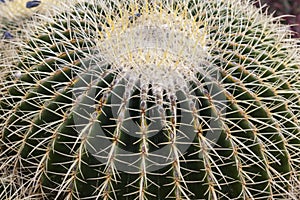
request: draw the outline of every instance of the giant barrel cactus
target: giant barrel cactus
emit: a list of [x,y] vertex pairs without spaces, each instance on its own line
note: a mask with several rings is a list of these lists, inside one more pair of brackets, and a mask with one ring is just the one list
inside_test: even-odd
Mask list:
[[50,14],[52,10],[51,8],[57,6],[64,7],[65,9],[64,3],[63,5],[64,0],[42,0],[44,1],[38,0],[0,0],[0,29],[1,39],[9,39],[13,38],[16,31],[21,31],[17,30],[24,27],[27,21],[31,21],[33,16],[38,13],[41,14]]
[[49,7],[51,7],[55,5],[57,5],[61,6],[62,4],[61,3],[65,1],[63,0],[60,1],[56,0],[0,0],[0,10],[1,16],[0,14],[0,19],[3,20],[5,19],[10,21],[15,20],[16,25],[17,23],[21,22],[16,20],[18,20],[26,18],[30,18],[32,16],[36,13],[46,13],[50,11]]
[[42,0],[44,1],[38,0],[0,0],[0,60],[1,58],[0,67],[0,73],[3,67],[2,64],[5,60],[9,60],[13,51],[15,46],[14,43],[23,37],[23,29],[26,29],[27,23],[33,23],[35,19],[33,17],[37,14],[46,16],[55,11],[51,8],[59,5],[62,8],[67,9],[63,2],[66,0]]
[[19,42],[19,52],[15,55],[13,64],[7,64],[5,80],[1,82],[0,116],[0,195],[1,199],[140,199],[223,199],[297,199],[299,182],[300,141],[299,116],[300,112],[299,89],[299,50],[286,28],[254,7],[247,1],[224,0],[146,1],[97,0],[78,3],[68,12],[62,12],[47,19],[42,17],[30,26],[23,42]]
[[[28,24],[36,23],[36,15],[39,15],[39,18],[47,18],[57,10],[55,9],[58,5],[60,10],[69,10],[68,6],[81,0],[77,0],[69,1],[65,0],[0,0],[0,60],[0,80],[3,74],[2,69],[6,67],[4,63],[11,64],[12,55],[15,51],[16,43],[26,37],[26,30]],[[67,6],[64,2],[68,2]]]

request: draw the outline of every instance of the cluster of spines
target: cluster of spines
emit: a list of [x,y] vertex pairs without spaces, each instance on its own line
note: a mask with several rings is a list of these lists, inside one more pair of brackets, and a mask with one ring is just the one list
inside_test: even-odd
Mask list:
[[[241,24],[232,24],[229,37],[236,39],[230,43],[226,40],[219,42],[221,48],[216,48],[222,57],[219,61],[224,64],[229,72],[226,76],[231,79],[226,87],[233,93],[241,92],[229,98],[233,100],[239,105],[244,117],[243,117],[254,131],[254,136],[262,150],[264,162],[267,170],[268,176],[275,177],[279,169],[284,166],[283,163],[290,163],[291,171],[277,180],[270,179],[268,185],[271,186],[278,184],[278,189],[282,186],[277,183],[288,182],[290,176],[296,178],[299,170],[298,164],[299,160],[295,152],[295,148],[299,145],[299,97],[297,83],[299,67],[297,57],[298,51],[289,51],[289,48],[294,49],[295,43],[290,43],[289,39],[284,39],[281,33],[286,32],[286,28],[265,23],[262,18],[257,20],[245,20],[249,29],[243,29]],[[257,113],[264,115],[266,119],[258,118]],[[281,144],[282,149],[280,150],[274,144]],[[269,134],[263,135],[259,132],[269,132]],[[227,46],[228,48],[222,50],[222,46]],[[274,26],[273,29],[268,27],[269,26]],[[272,38],[278,38],[274,41]],[[240,61],[243,61],[242,66]],[[276,193],[273,197],[276,198]],[[240,50],[238,53],[236,49]],[[286,157],[284,160],[282,156]],[[295,72],[290,74],[291,71]]]
[[[95,41],[89,41],[95,33],[97,21],[88,23],[75,18],[70,23],[58,22],[50,23],[52,31],[31,39],[28,50],[32,54],[24,53],[25,58],[14,74],[19,74],[18,70],[22,70],[21,75],[17,75],[16,86],[10,86],[13,82],[6,82],[10,96],[2,98],[2,113],[1,123],[5,130],[2,141],[7,142],[6,147],[13,146],[1,153],[2,159],[1,164],[11,166],[19,161],[25,168],[23,177],[16,177],[20,180],[24,178],[23,187],[33,188],[30,192],[41,190],[51,197],[50,190],[57,197],[66,195],[70,198],[117,198],[122,194],[134,196],[138,199],[155,198],[155,194],[160,194],[165,197],[192,198],[189,190],[200,192],[206,199],[258,199],[282,197],[281,193],[288,194],[288,187],[293,187],[289,181],[294,177],[297,183],[298,170],[299,121],[299,97],[296,82],[299,68],[295,55],[287,50],[289,42],[277,36],[278,26],[273,27],[260,19],[246,15],[234,9],[241,5],[230,2],[209,1],[206,6],[195,6],[200,19],[207,19],[210,34],[209,42],[213,63],[220,67],[225,96],[228,101],[226,113],[217,113],[216,102],[206,90],[200,91],[203,78],[197,77],[199,81],[194,82],[188,93],[195,92],[194,98],[203,104],[200,110],[195,104],[189,104],[195,130],[196,140],[192,142],[190,150],[191,155],[182,155],[176,149],[176,133],[180,117],[176,117],[178,101],[175,94],[159,90],[156,95],[150,94],[154,87],[149,85],[139,88],[137,94],[129,94],[133,87],[131,78],[122,83],[118,72],[111,71],[109,67],[88,72],[87,76],[93,77],[93,72],[103,79],[94,88],[99,89],[99,96],[95,100],[99,105],[96,119],[91,115],[89,121],[95,120],[107,126],[108,136],[112,141],[112,147],[123,143],[120,133],[122,125],[129,118],[125,118],[125,108],[139,113],[141,136],[145,136],[148,106],[145,100],[153,97],[154,104],[159,105],[161,113],[170,113],[168,120],[161,120],[169,125],[167,142],[173,144],[171,151],[176,159],[166,168],[156,172],[148,172],[145,163],[147,156],[145,138],[141,137],[141,147],[139,151],[141,162],[139,173],[128,176],[123,172],[119,172],[115,165],[116,159],[114,148],[109,152],[106,163],[101,163],[86,151],[89,141],[84,132],[79,132],[81,124],[74,124],[74,118],[81,112],[71,109],[77,105],[86,107],[84,99],[89,102],[92,81],[84,83],[79,89],[88,90],[73,103],[71,92],[80,81],[88,81],[79,74],[89,70],[99,62],[105,62],[100,59],[84,65],[80,64],[88,57],[93,57]],[[213,151],[208,150],[212,144],[205,136],[205,120],[201,121],[199,113],[207,120],[212,116],[219,116],[223,128],[221,136]],[[117,87],[124,89],[124,94],[120,96],[122,104],[117,105],[120,109],[116,121],[110,120],[112,95]],[[34,188],[37,182],[32,182],[32,177],[39,178],[44,185],[40,188]],[[80,26],[77,30],[89,26],[90,33],[76,33],[76,27]],[[202,164],[197,164],[198,152],[203,155]],[[125,107],[133,99],[140,104]],[[195,172],[200,168],[206,172],[201,176]],[[83,18],[84,14],[77,12],[72,13],[79,18]],[[158,177],[167,175],[171,178],[167,181]],[[158,190],[153,189],[158,183],[164,182]],[[19,155],[9,151],[19,151],[19,146],[23,148]],[[118,181],[124,181],[123,188],[118,186]],[[93,20],[98,14],[90,12]],[[100,11],[94,10],[104,15],[100,6]],[[43,45],[42,40],[50,46]],[[168,118],[162,114],[161,118]],[[265,190],[260,191],[262,185]],[[73,115],[68,114],[73,111]]]
[[[5,61],[12,56],[14,47],[12,39],[19,39],[23,37],[22,33],[24,33],[22,29],[26,29],[26,23],[28,19],[30,21],[30,17],[34,14],[42,2],[39,0],[26,1],[20,0],[1,0],[0,3],[0,57],[2,61],[0,63],[0,67],[2,70],[4,64],[8,64],[11,60],[8,62]],[[49,9],[50,11],[50,6]]]
[[37,22],[32,17],[36,15],[45,15],[54,14],[56,10],[64,11],[69,7],[64,3],[68,2],[68,5],[73,5],[80,1],[74,0],[66,1],[50,0],[0,0],[0,20],[1,24],[0,31],[1,36],[0,39],[4,39],[21,38],[25,32],[26,26],[27,23],[34,24]]
[[[33,0],[31,1],[27,1],[25,5],[26,8],[33,8],[39,6],[41,2],[40,0]],[[6,3],[5,0],[1,0],[0,2],[5,3]],[[8,1],[12,1],[14,0],[10,0]]]

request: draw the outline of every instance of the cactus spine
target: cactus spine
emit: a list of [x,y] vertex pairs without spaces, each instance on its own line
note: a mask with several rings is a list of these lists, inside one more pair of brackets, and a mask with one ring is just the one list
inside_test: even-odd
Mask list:
[[60,6],[64,7],[63,1],[51,0],[42,0],[44,1],[36,0],[0,0],[0,23],[1,39],[12,39],[13,37],[17,37],[16,33],[22,31],[19,29],[25,28],[28,21],[33,22],[35,21],[31,18],[35,15],[38,14],[48,15],[52,12],[52,8],[56,6]]
[[24,39],[15,63],[8,68],[6,80],[1,83],[0,114],[1,139],[0,144],[0,196],[6,199],[199,199],[297,199],[295,189],[299,183],[300,132],[299,127],[299,49],[289,35],[287,29],[253,7],[248,1],[238,2],[233,0],[181,1],[86,1],[73,6],[71,11],[58,14],[48,19],[43,18],[28,30],[29,36]]
[[0,0],[0,61],[1,59],[0,66],[0,80],[3,74],[4,76],[3,68],[8,67],[4,65],[10,65],[12,57],[15,53],[15,43],[26,38],[25,34],[27,34],[28,25],[36,24],[36,15],[39,15],[39,18],[45,17],[46,18],[56,13],[55,12],[59,8],[60,11],[67,10],[69,5],[74,4],[79,1],[75,0],[68,0],[68,7],[65,0]]
[[15,20],[15,23],[19,23],[17,20],[28,18],[35,14],[36,13],[45,13],[49,12],[49,8],[56,5],[60,5],[61,7],[61,3],[65,1],[51,0],[3,0],[1,1],[0,2],[0,6],[1,16],[2,20]]

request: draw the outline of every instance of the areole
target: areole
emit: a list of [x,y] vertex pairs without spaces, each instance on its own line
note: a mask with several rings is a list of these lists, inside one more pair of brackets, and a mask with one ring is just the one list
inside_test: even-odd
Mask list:
[[291,39],[287,27],[277,24],[275,20],[253,7],[250,1],[220,0],[153,1],[91,0],[77,2],[71,0],[67,12],[56,6],[55,15],[36,14],[28,25],[19,32],[23,34],[15,43],[17,52],[10,55],[9,59],[0,59],[4,72],[0,82],[0,197],[6,199],[116,199],[205,199],[209,200],[270,199],[297,199],[300,173],[300,126],[299,47],[296,40]]

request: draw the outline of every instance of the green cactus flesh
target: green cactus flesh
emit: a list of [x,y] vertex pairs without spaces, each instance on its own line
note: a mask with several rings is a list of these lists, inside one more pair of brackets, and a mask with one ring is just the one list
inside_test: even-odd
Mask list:
[[0,199],[199,199],[296,199],[299,182],[300,131],[299,126],[299,50],[286,29],[247,2],[208,0],[204,1],[140,1],[90,1],[76,5],[71,12],[66,12],[38,21],[27,31],[31,34],[19,45],[19,52],[15,57],[15,63],[6,68],[6,80],[1,82],[0,113],[1,138],[0,143]]
[[[36,24],[36,15],[39,15],[39,18],[47,18],[47,16],[52,15],[57,11],[57,6],[60,10],[67,10],[67,6],[65,4],[65,0],[8,0],[0,0],[0,62],[0,79],[2,79],[3,69],[7,67],[2,63],[10,62],[14,53],[16,45],[18,42],[23,40],[27,36],[26,30],[28,25]],[[74,4],[78,1],[76,0],[69,0],[67,5]]]

